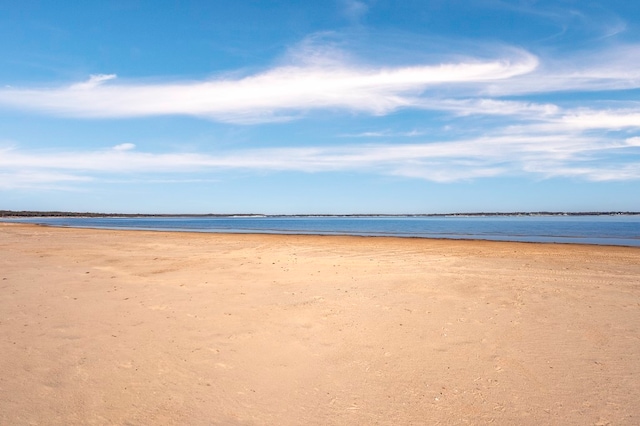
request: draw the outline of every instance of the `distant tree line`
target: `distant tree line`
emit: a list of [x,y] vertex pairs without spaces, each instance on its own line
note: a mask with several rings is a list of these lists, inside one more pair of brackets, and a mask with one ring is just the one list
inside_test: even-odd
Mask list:
[[51,211],[20,211],[0,210],[0,217],[131,217],[202,217],[218,217],[241,216],[254,216],[256,215],[242,214],[233,215],[225,214],[163,214],[123,213],[107,213],[85,212],[73,212]]
[[0,217],[111,217],[126,217],[130,218],[143,217],[481,217],[504,216],[601,216],[624,215],[640,215],[640,212],[620,211],[596,212],[551,212],[547,211],[533,212],[490,212],[456,213],[418,214],[344,214],[340,215],[330,214],[267,215],[261,214],[216,214],[212,213],[208,214],[155,214],[107,213],[83,212],[41,211],[22,211],[0,210]]

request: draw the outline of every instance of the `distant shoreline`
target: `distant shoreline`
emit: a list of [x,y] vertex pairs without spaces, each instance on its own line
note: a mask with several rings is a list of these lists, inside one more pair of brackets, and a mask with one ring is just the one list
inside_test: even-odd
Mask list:
[[43,211],[22,211],[0,210],[0,217],[79,217],[110,218],[116,217],[131,218],[162,217],[190,217],[237,218],[293,218],[297,217],[304,218],[329,218],[333,217],[340,218],[362,218],[373,217],[380,218],[387,217],[391,218],[412,217],[506,217],[529,216],[633,216],[640,215],[640,212],[622,211],[582,212],[552,212],[548,211],[526,212],[482,212],[460,213],[435,213],[413,214],[255,214],[251,213],[223,214],[210,213],[206,214],[156,214],[134,213],[107,213],[85,212]]

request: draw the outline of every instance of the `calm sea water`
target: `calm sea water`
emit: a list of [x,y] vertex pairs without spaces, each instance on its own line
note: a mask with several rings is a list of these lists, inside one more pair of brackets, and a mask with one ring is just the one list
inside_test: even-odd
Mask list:
[[640,246],[640,216],[626,215],[607,216],[514,216],[474,217],[267,217],[199,217],[79,218],[47,218],[5,219],[5,221],[15,221],[67,227],[204,232],[233,233],[313,234],[322,235],[393,236],[408,237],[536,242],[571,243],[634,246]]

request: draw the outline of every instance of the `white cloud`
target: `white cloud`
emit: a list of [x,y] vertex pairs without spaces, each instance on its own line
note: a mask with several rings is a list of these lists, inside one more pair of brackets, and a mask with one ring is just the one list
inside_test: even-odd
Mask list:
[[629,111],[627,110],[614,110],[600,111],[587,110],[574,113],[570,113],[562,117],[561,122],[569,128],[590,129],[609,129],[613,130],[627,128],[640,128],[640,111],[636,110]]
[[640,44],[627,44],[607,47],[563,55],[560,59],[547,56],[540,58],[540,65],[535,71],[502,81],[498,84],[490,83],[479,87],[478,93],[487,96],[501,96],[561,92],[584,91],[625,90],[640,88]]
[[90,177],[71,173],[59,173],[61,172],[34,169],[36,170],[16,170],[0,171],[0,190],[27,189],[35,188],[38,189],[67,190],[72,190],[73,188],[64,184],[72,184],[94,180]]
[[623,131],[630,132],[640,129],[640,107],[633,109],[628,108],[600,110],[583,108],[564,110],[559,108],[556,114],[544,115],[534,115],[530,116],[527,124],[518,124],[513,121],[511,125],[502,127],[505,134],[527,135],[548,134],[552,133],[563,134],[568,139],[587,132],[603,133],[614,131]]
[[84,90],[91,89],[96,87],[107,81],[116,79],[118,77],[114,74],[98,74],[96,75],[90,75],[90,77],[87,81],[74,84],[75,85],[70,86],[75,89]]
[[23,175],[27,183],[35,181],[28,176],[52,176],[52,181],[80,179],[109,179],[109,176],[127,174],[139,176],[147,174],[162,173],[164,179],[176,174],[187,176],[216,173],[225,170],[319,172],[346,171],[392,175],[446,182],[464,179],[528,174],[543,177],[561,176],[597,180],[623,180],[640,178],[640,171],[634,170],[635,162],[619,162],[628,153],[637,155],[638,138],[630,138],[614,141],[593,136],[576,135],[570,138],[563,134],[539,134],[534,136],[513,134],[487,136],[450,142],[399,144],[377,144],[323,147],[246,149],[210,155],[194,153],[169,153],[159,154],[129,150],[109,150],[81,152],[31,152],[10,148],[3,150],[0,159],[0,169],[6,175],[15,174],[10,181],[15,183]]
[[128,151],[134,149],[135,149],[136,145],[132,143],[123,143],[113,147],[114,150],[119,151]]
[[548,178],[555,177],[569,177],[598,182],[611,181],[640,180],[640,161],[627,164],[619,165],[602,165],[596,166],[590,165],[582,166],[578,165],[568,166],[561,164],[550,167],[550,165],[535,165],[527,168],[528,172],[539,174]]
[[369,131],[357,133],[349,134],[343,134],[339,135],[340,137],[351,138],[363,138],[402,137],[416,137],[425,135],[425,132],[414,129],[410,131],[394,132],[389,130],[377,131]]
[[470,99],[428,99],[420,101],[416,106],[423,108],[444,111],[449,111],[459,115],[469,115],[474,114],[511,116],[516,115],[527,116],[534,119],[551,116],[560,113],[560,108],[556,105],[548,103],[542,104],[531,102],[498,100],[486,98],[472,98]]
[[192,115],[233,122],[269,121],[312,109],[343,109],[380,115],[418,104],[418,96],[427,88],[440,85],[501,80],[528,73],[535,69],[538,62],[534,56],[522,51],[511,57],[489,61],[470,60],[465,62],[397,67],[368,67],[351,65],[343,62],[331,63],[316,60],[310,64],[280,66],[262,73],[237,79],[221,78],[197,82],[172,82],[160,84],[124,84],[108,83],[115,75],[95,75],[87,82],[52,89],[0,89],[0,105],[74,117],[133,117],[157,115]]
[[[307,38],[288,51],[281,65],[255,74],[242,77],[225,76],[199,81],[177,81],[151,84],[119,81],[114,73],[93,75],[87,81],[55,88],[0,88],[0,106],[73,117],[117,118],[168,115],[188,115],[235,123],[281,122],[298,118],[312,110],[343,110],[378,115],[385,115],[404,108],[444,111],[459,115],[517,116],[548,120],[563,113],[556,104],[499,99],[503,96],[571,91],[621,90],[640,87],[640,45],[630,44],[576,53],[560,58],[545,56],[539,58],[521,49],[492,47],[501,54],[492,60],[472,58],[433,64],[394,66],[377,66],[360,64],[345,51],[338,48],[339,43],[332,43],[330,35],[319,33]],[[617,116],[607,116],[606,112],[575,111],[564,115],[560,123],[570,127],[615,128],[633,127],[638,118],[637,108],[622,118],[622,111],[614,112]],[[351,1],[344,4],[356,7],[361,2]]]
[[535,120],[542,119],[576,128],[615,128],[636,127],[640,116],[637,108],[626,111],[563,111],[555,104],[500,99],[495,96],[579,90],[616,90],[640,87],[640,45],[619,46],[609,51],[584,53],[560,60],[546,58],[542,61],[524,50],[502,49],[507,55],[495,60],[468,60],[430,65],[385,67],[358,65],[344,52],[319,37],[308,38],[289,52],[285,64],[260,73],[239,78],[223,77],[201,81],[181,81],[152,84],[118,83],[114,74],[92,75],[88,81],[57,88],[37,89],[7,87],[0,89],[0,106],[23,109],[64,116],[108,118],[165,115],[192,115],[222,121],[248,124],[292,120],[309,111],[321,109],[346,110],[383,116],[402,108],[425,109],[448,112],[459,115],[518,116]]

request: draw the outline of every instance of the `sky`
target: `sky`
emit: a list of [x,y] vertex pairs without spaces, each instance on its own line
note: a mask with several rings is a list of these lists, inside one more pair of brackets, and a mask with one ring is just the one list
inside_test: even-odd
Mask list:
[[0,0],[0,210],[21,210],[135,213],[393,214],[538,211],[640,211],[640,2],[625,0],[413,0],[242,1],[112,0],[66,1]]

